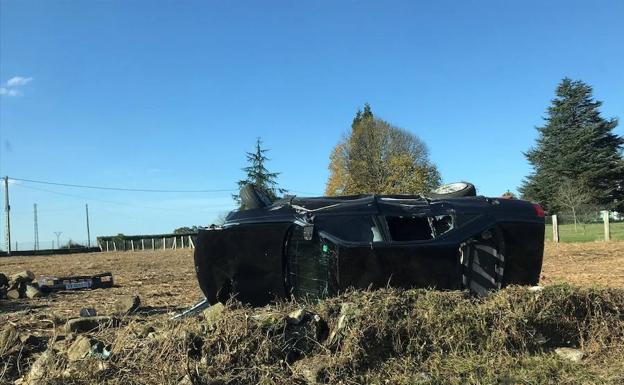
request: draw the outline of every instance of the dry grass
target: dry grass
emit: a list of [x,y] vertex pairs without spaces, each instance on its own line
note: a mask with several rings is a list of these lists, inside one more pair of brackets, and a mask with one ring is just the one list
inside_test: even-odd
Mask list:
[[[232,303],[220,320],[211,325],[200,317],[176,322],[167,320],[174,310],[192,305],[201,295],[195,282],[190,251],[107,253],[60,256],[0,258],[0,272],[12,273],[29,268],[37,275],[87,274],[112,270],[118,286],[111,289],[55,294],[42,299],[0,302],[0,325],[13,324],[21,334],[39,336],[38,343],[23,343],[11,353],[3,352],[0,340],[0,384],[11,383],[28,372],[33,362],[45,350],[50,358],[45,377],[37,384],[177,384],[185,375],[195,384],[303,384],[312,381],[349,384],[620,384],[624,382],[624,280],[621,263],[624,259],[624,243],[605,244],[547,244],[543,273],[544,283],[570,282],[582,287],[552,286],[537,294],[520,288],[511,288],[484,299],[474,299],[457,292],[438,292],[425,290],[356,292],[322,302],[309,304],[283,303],[260,309],[251,309]],[[93,306],[102,314],[111,313],[116,295],[139,294],[143,302],[139,314],[126,317],[122,328],[106,329],[92,335],[112,347],[113,355],[106,362],[93,357],[69,364],[65,351],[70,341],[64,340],[63,322],[77,315],[80,307]],[[319,314],[326,323],[308,322],[300,326],[289,325],[285,320],[287,314],[300,306]],[[586,354],[581,363],[567,362],[552,352],[558,346],[580,347]],[[344,328],[331,339],[343,314]],[[148,338],[147,326],[155,328]],[[340,310],[344,302],[352,305]]]
[[606,243],[602,242],[584,243],[557,243],[547,242],[546,247],[540,284],[567,283],[586,286],[599,286],[624,288],[624,242],[614,242]]

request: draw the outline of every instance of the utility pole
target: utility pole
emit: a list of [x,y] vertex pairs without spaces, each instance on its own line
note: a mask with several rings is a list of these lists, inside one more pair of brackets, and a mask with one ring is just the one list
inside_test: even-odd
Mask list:
[[7,254],[11,256],[11,245],[10,222],[10,208],[9,199],[8,180],[8,176],[4,176],[5,198],[5,244],[7,248]]
[[91,247],[90,240],[90,232],[89,219],[89,215],[88,204],[85,204],[86,212],[86,224],[87,228],[88,242],[87,246],[90,247]]
[[62,233],[61,231],[57,231],[53,233],[56,235],[57,239],[57,249],[60,249],[60,236]]
[[37,205],[35,202],[34,204],[34,250],[39,250],[39,246],[38,227],[37,209]]

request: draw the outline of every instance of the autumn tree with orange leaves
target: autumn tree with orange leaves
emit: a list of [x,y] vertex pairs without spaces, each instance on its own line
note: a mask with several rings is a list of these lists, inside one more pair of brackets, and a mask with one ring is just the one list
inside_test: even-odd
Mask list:
[[362,110],[358,110],[351,126],[351,131],[331,150],[329,167],[330,173],[325,192],[328,196],[372,193],[379,194],[422,194],[430,191],[440,184],[440,176],[436,167],[430,162],[426,145],[415,135],[375,117],[367,103]]

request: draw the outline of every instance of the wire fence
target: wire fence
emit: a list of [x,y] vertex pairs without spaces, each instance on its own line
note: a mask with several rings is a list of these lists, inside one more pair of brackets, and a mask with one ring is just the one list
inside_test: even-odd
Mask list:
[[[590,213],[586,213],[576,216],[576,222],[573,214],[567,213],[562,213],[555,216],[548,216],[546,218],[545,237],[546,241],[556,241],[557,234],[560,242],[598,242],[607,240],[612,241],[624,241],[624,219],[618,212],[602,211],[597,211]],[[557,223],[553,227],[554,217]],[[554,227],[558,228],[555,231]]]
[[[39,241],[37,245],[34,241],[13,241],[11,245],[12,247],[12,251],[20,251],[43,250],[68,249],[71,248],[82,248],[89,247],[89,242],[86,240],[75,241],[73,240],[58,241],[54,240],[47,240],[43,241]],[[96,246],[96,241],[91,239],[90,246]]]

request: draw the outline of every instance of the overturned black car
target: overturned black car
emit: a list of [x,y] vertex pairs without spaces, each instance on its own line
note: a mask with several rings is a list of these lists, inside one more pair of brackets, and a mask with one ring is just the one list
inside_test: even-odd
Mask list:
[[544,213],[539,205],[521,200],[476,196],[473,185],[462,183],[445,186],[429,197],[406,195],[368,195],[309,198],[290,196],[271,203],[255,186],[247,185],[240,192],[248,210],[230,212],[223,227],[201,230],[198,235],[194,259],[199,284],[209,303],[225,301],[233,295],[240,301],[254,305],[263,305],[276,299],[293,296],[297,298],[321,298],[334,295],[348,288],[365,289],[389,286],[405,288],[421,287],[454,290],[466,289],[480,295],[512,284],[537,285],[541,269],[544,240]]

